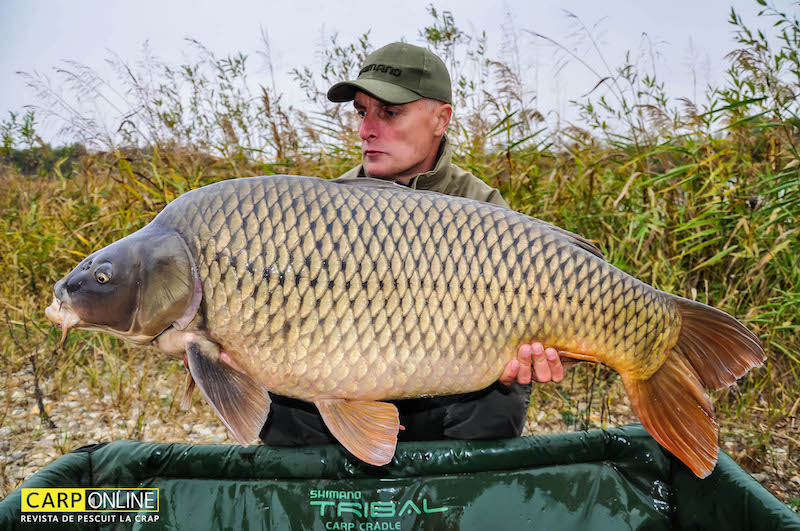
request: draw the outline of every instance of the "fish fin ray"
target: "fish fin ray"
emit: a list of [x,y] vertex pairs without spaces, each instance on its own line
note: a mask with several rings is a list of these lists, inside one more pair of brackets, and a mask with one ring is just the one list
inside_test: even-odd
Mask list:
[[706,388],[717,390],[728,387],[752,368],[761,366],[765,359],[765,353],[757,336],[730,315],[717,309],[698,302],[671,295],[681,316],[681,326],[680,335],[676,346],[695,370]]
[[356,457],[370,464],[378,466],[388,464],[394,455],[397,441],[397,435],[400,428],[398,409],[392,404],[376,401],[328,399],[314,401],[327,427],[341,444]]
[[685,464],[700,478],[706,478],[716,466],[718,449],[718,425],[714,416],[712,403],[700,379],[690,364],[682,354],[672,350],[664,363],[651,377],[645,380],[624,374],[621,375],[634,409],[645,428],[657,441]]
[[591,355],[579,353],[563,350],[556,348],[559,356],[576,360],[580,361],[584,361],[597,363],[601,363],[597,357]]
[[236,440],[244,447],[257,438],[269,414],[271,400],[267,391],[246,374],[235,370],[220,360],[218,346],[210,342],[190,342],[187,346],[187,359],[191,376],[208,402]]
[[588,252],[601,259],[606,260],[602,250],[593,242],[586,238],[580,235],[539,219],[531,217],[531,219],[545,226],[549,229],[561,236],[565,237],[580,248]]
[[187,370],[184,385],[184,389],[181,401],[180,406],[182,410],[186,410],[190,409],[191,405],[192,392],[195,386],[195,382],[189,370]]

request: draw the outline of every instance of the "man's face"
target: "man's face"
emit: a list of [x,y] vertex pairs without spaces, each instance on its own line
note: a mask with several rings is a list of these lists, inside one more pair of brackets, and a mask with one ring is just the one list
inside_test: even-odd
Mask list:
[[354,105],[361,119],[359,134],[362,140],[362,158],[365,171],[368,175],[407,183],[414,175],[428,171],[433,168],[438,150],[440,137],[446,130],[452,110],[449,105],[424,99],[405,104],[395,105],[389,104],[358,91],[355,96]]

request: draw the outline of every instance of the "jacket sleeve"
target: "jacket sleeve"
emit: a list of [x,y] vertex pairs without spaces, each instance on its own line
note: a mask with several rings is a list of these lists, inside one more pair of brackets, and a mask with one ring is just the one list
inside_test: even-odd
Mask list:
[[451,176],[451,189],[444,192],[448,194],[486,202],[507,208],[510,208],[503,198],[498,190],[490,186],[480,179],[469,172],[454,165],[453,164]]
[[489,195],[486,199],[486,202],[504,207],[510,209],[509,205],[505,201],[500,193],[497,189],[492,189]]

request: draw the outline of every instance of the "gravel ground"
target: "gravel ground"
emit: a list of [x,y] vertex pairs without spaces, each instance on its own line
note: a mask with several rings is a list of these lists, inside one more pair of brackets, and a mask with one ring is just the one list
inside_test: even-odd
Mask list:
[[[182,367],[177,362],[143,362],[127,369],[139,377],[110,383],[80,377],[70,388],[56,388],[52,379],[41,384],[46,412],[55,427],[50,427],[42,420],[33,389],[33,379],[29,370],[23,370],[7,375],[6,384],[0,390],[0,498],[4,497],[39,469],[65,453],[85,445],[122,439],[137,439],[145,441],[220,444],[236,444],[197,391],[191,409],[183,412],[178,405],[183,381]],[[754,457],[752,449],[757,442],[751,425],[746,429],[732,428],[723,423],[722,447],[738,462],[779,499],[797,511],[800,507],[800,465],[797,418],[792,416],[772,439],[764,455]],[[585,415],[586,403],[574,398],[586,399],[585,389],[576,391],[568,379],[558,385],[543,386],[535,391],[524,435],[580,430],[577,420]],[[590,421],[593,426],[615,426],[634,421],[623,389],[618,381],[602,391],[607,400],[599,396],[594,399]]]

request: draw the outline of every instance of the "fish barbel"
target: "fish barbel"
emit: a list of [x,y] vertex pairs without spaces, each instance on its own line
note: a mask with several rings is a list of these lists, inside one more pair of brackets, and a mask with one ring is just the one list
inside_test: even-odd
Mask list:
[[186,399],[194,382],[240,444],[255,440],[269,413],[269,391],[315,403],[332,434],[356,457],[378,466],[392,459],[400,425],[395,406],[382,400],[461,393],[482,389],[497,380],[520,344],[537,341],[556,348],[563,357],[602,363],[619,372],[642,424],[655,439],[702,477],[709,475],[717,460],[718,428],[706,389],[725,388],[765,359],[757,337],[727,313],[653,288],[607,263],[594,245],[579,236],[517,212],[477,201],[414,190],[381,181],[358,178],[344,184],[308,177],[276,176],[228,180],[191,191],[174,200],[146,227],[90,255],[55,286],[55,302],[46,310],[49,318],[64,327],[103,331],[139,343],[154,343],[163,353],[184,358],[188,368]]

